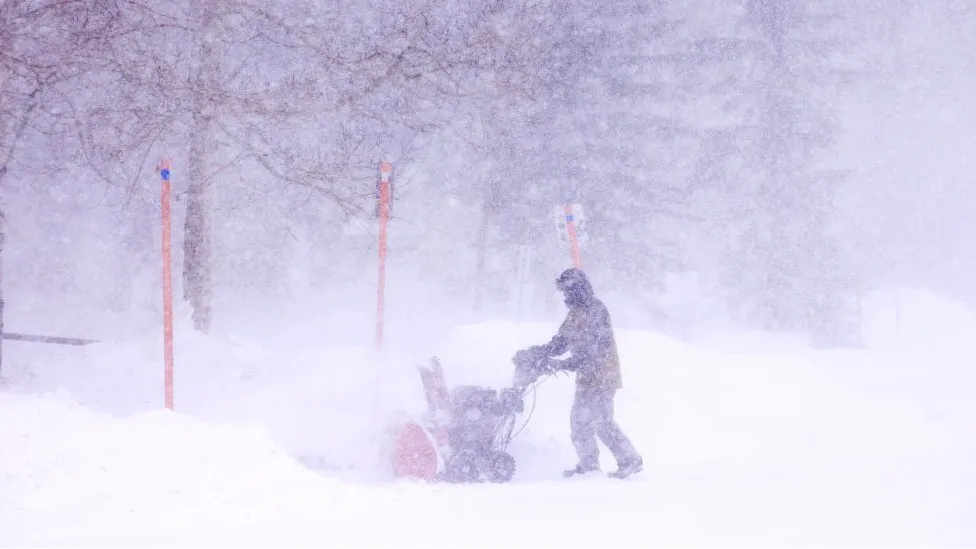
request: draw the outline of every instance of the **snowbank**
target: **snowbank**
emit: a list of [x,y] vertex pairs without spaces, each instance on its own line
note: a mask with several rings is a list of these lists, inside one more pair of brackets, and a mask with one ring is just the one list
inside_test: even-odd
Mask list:
[[976,332],[976,312],[963,304],[949,299],[926,289],[907,287],[893,287],[874,291],[865,297],[862,314],[864,345],[875,350],[916,351],[938,353],[952,353],[965,349],[970,352],[975,348],[973,336]]
[[123,419],[95,412],[76,403],[62,393],[39,395],[0,393],[0,439],[4,474],[0,479],[0,537],[5,543],[23,539],[56,539],[63,532],[125,528],[128,521],[156,517],[160,530],[203,514],[245,520],[251,511],[255,494],[282,492],[301,494],[324,505],[337,505],[347,489],[335,481],[313,475],[271,440],[265,430],[250,424],[214,424],[187,415],[161,411],[138,413]]
[[[174,407],[178,412],[206,420],[244,422],[266,429],[286,450],[321,467],[375,477],[386,473],[386,426],[405,414],[418,413],[425,405],[420,379],[415,370],[416,361],[393,352],[379,354],[365,348],[317,348],[270,352],[257,344],[206,337],[195,332],[177,331],[175,344]],[[75,353],[74,359],[36,365],[31,373],[13,382],[21,387],[36,390],[64,390],[82,404],[101,412],[124,416],[163,409],[163,364],[159,337],[139,341],[95,344]]]

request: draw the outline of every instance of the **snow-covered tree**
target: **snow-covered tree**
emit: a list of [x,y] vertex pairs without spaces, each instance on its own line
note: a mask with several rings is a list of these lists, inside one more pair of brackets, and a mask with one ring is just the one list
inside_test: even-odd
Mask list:
[[845,284],[851,277],[851,265],[829,229],[834,210],[832,198],[841,173],[824,168],[823,160],[832,147],[837,124],[835,107],[848,72],[837,63],[845,31],[840,3],[753,0],[726,5],[727,11],[716,14],[727,22],[694,39],[686,70],[693,87],[711,90],[702,97],[710,114],[701,125],[697,175],[702,210],[708,212],[713,233],[727,243],[721,268],[730,305],[736,318],[767,329],[821,330],[841,316],[841,301],[852,292]]

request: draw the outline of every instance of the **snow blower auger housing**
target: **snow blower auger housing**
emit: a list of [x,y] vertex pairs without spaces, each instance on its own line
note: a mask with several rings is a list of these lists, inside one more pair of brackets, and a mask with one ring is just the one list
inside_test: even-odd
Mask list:
[[509,443],[519,433],[514,431],[517,416],[523,413],[525,396],[542,375],[552,372],[549,359],[536,353],[520,351],[513,360],[516,368],[512,385],[501,390],[471,385],[461,385],[448,390],[439,358],[432,357],[427,365],[418,365],[424,389],[428,408],[421,421],[409,421],[399,427],[395,435],[393,462],[395,476],[419,478],[452,483],[490,482],[501,483],[512,479],[516,470],[516,461],[507,450]]

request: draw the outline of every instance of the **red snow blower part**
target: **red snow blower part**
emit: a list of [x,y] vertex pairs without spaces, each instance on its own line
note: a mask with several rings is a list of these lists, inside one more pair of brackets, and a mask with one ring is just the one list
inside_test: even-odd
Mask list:
[[431,358],[428,365],[418,365],[424,388],[428,409],[420,421],[409,421],[398,427],[394,434],[393,469],[397,478],[415,478],[452,483],[489,482],[509,482],[516,471],[515,459],[507,452],[508,445],[528,423],[528,416],[519,431],[514,430],[517,416],[523,413],[525,396],[539,384],[539,378],[556,370],[546,356],[530,351],[519,351],[513,360],[516,368],[512,385],[501,390],[471,385],[462,385],[448,390],[439,358]]

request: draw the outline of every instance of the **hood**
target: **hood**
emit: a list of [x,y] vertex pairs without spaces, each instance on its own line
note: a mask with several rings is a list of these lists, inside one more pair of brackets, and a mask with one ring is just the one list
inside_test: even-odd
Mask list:
[[593,302],[596,298],[592,285],[583,271],[575,268],[564,270],[556,281],[557,289],[563,294],[566,305],[570,307],[581,307]]

